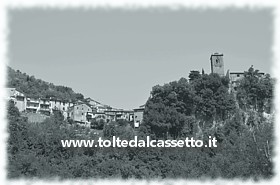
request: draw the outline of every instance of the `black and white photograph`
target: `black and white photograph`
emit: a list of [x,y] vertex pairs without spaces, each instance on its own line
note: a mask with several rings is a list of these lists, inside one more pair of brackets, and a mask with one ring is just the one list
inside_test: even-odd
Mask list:
[[275,49],[275,13],[277,9],[272,6],[264,6],[260,8],[240,7],[225,7],[193,8],[186,6],[150,6],[136,8],[123,6],[111,7],[76,7],[66,8],[37,6],[20,8],[6,6],[6,62],[2,64],[4,73],[3,102],[2,109],[5,113],[5,164],[5,181],[27,180],[36,183],[37,180],[46,182],[73,181],[79,180],[91,183],[104,180],[125,182],[132,181],[148,182],[169,180],[171,184],[177,180],[202,182],[218,180],[260,183],[269,183],[276,179],[277,173],[275,160],[277,143],[276,120],[277,107],[275,102],[277,79]]

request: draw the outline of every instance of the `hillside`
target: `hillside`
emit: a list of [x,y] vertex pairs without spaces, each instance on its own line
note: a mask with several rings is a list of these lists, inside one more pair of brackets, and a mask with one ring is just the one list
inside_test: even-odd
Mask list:
[[[275,175],[273,162],[274,146],[274,123],[272,102],[274,85],[273,79],[268,76],[258,77],[258,71],[251,68],[244,74],[244,78],[236,85],[236,89],[229,89],[231,84],[225,77],[221,77],[217,74],[201,74],[197,72],[191,72],[188,79],[184,78],[162,85],[152,87],[151,96],[145,106],[143,121],[137,131],[128,126],[129,123],[121,121],[97,125],[103,129],[97,133],[81,127],[71,126],[58,114],[46,119],[40,124],[30,124],[20,113],[11,101],[8,105],[7,118],[9,122],[8,128],[9,136],[7,149],[8,157],[7,177],[12,179],[25,178],[32,178],[87,179],[92,178],[101,179],[105,178],[114,179],[212,179],[218,178],[222,179],[261,180],[270,179]],[[130,147],[62,147],[61,140],[97,140],[101,137],[104,142],[113,143],[113,136],[133,143],[142,140],[143,142]],[[138,139],[133,138],[136,134]]]
[[63,100],[71,101],[84,100],[84,98],[83,94],[74,92],[70,87],[63,86],[59,85],[55,85],[52,83],[47,82],[40,79],[37,79],[33,76],[29,76],[29,75],[18,70],[15,70],[10,67],[8,67],[7,87],[13,87],[17,89],[19,91],[23,93],[28,97],[40,98],[47,98],[52,97]]
[[231,82],[229,78],[225,76],[221,77],[217,74],[202,74],[192,71],[189,76],[189,80],[182,78],[180,80],[167,83],[162,86],[154,86],[151,92],[151,98],[147,101],[143,119],[143,123],[140,127],[145,133],[157,139],[167,138],[171,137],[176,139],[185,135],[197,134],[199,130],[205,131],[215,127],[219,124],[223,125],[236,119],[240,127],[246,125],[249,127],[253,127],[259,124],[263,124],[266,119],[264,115],[268,115],[273,114],[273,97],[274,81],[269,74],[261,76],[258,71],[251,67],[244,73],[244,77],[237,82]]

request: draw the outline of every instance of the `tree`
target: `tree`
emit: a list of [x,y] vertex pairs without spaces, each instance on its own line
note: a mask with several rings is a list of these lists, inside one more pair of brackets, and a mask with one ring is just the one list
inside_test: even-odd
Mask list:
[[237,100],[241,108],[246,111],[246,110],[250,109],[262,112],[265,110],[270,111],[272,105],[271,102],[273,95],[273,86],[274,82],[273,81],[269,75],[262,76],[259,72],[259,70],[253,70],[255,69],[251,66],[248,70],[244,72],[244,78],[240,80],[240,82],[238,86],[237,87],[237,92],[236,94]]
[[103,130],[105,123],[106,122],[102,119],[98,119],[94,118],[95,119],[92,119],[91,123],[91,127],[98,130]]
[[80,93],[75,93],[71,88],[63,86],[57,85],[43,81],[44,80],[37,79],[33,76],[30,76],[25,73],[20,72],[19,70],[15,71],[15,70],[9,67],[8,68],[8,81],[7,86],[10,87],[14,87],[19,91],[23,93],[28,97],[39,98],[49,98],[51,97],[67,101],[74,101],[79,100],[83,101],[84,100],[84,96]]
[[199,71],[190,71],[189,77],[189,81],[192,81],[201,77],[201,75]]
[[195,114],[198,119],[207,120],[211,122],[214,120],[224,120],[229,116],[230,112],[234,111],[235,107],[234,98],[233,94],[228,93],[228,80],[216,74],[212,74],[208,75],[207,74],[193,81],[192,85],[195,90],[196,98],[195,97],[196,110]]
[[[76,178],[106,178],[110,177],[127,179],[132,178],[144,179],[151,178],[199,178],[203,177],[218,178],[238,178],[249,179],[271,178],[273,174],[273,167],[272,158],[274,142],[273,133],[273,117],[267,117],[263,113],[253,109],[235,109],[236,101],[228,88],[229,82],[227,77],[221,77],[216,74],[204,74],[189,81],[185,78],[162,85],[153,86],[151,95],[146,104],[143,121],[138,132],[133,130],[128,121],[121,120],[105,123],[103,130],[103,135],[97,135],[95,130],[91,132],[87,129],[72,125],[67,125],[61,112],[55,112],[54,115],[39,124],[30,124],[20,113],[11,100],[8,105],[7,112],[9,134],[8,145],[8,178],[39,178],[58,177],[63,179]],[[113,135],[130,141],[136,135],[141,139],[148,135],[153,139],[183,139],[187,137],[192,137],[203,140],[204,143],[208,143],[208,136],[217,137],[217,148],[204,147],[198,148],[135,148],[131,147],[123,148],[85,148],[63,148],[60,141],[65,139],[78,140],[92,139],[96,140],[100,137],[111,140]],[[271,106],[272,94],[274,82],[269,75],[255,78],[255,70],[250,69],[244,78],[237,90],[244,100],[247,107],[254,106],[259,110],[266,110],[266,106]],[[52,84],[48,84],[48,88],[55,89],[55,93],[62,95],[70,90],[63,86],[56,87]],[[29,78],[29,86],[21,86],[28,89],[30,84],[41,84],[45,82]],[[104,123],[93,120],[95,126],[101,128]],[[66,93],[66,97],[72,97],[72,93]],[[13,84],[17,84],[21,81],[13,80]]]
[[233,94],[228,93],[228,85],[229,81],[227,79],[216,74],[206,74],[194,77],[198,73],[193,71],[190,75],[192,80],[189,84],[186,79],[182,78],[178,81],[171,82],[162,86],[154,86],[151,93],[151,97],[147,102],[142,126],[140,126],[140,130],[146,133],[147,132],[152,136],[156,138],[167,138],[170,136],[174,138],[180,137],[182,128],[186,129],[185,126],[187,124],[189,116],[195,116],[196,119],[202,122],[202,127],[210,127],[215,123],[213,122],[227,119],[236,108]]

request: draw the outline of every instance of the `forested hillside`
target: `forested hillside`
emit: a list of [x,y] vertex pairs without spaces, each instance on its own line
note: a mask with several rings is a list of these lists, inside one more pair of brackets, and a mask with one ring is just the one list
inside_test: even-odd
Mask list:
[[41,98],[47,98],[52,97],[63,100],[70,101],[83,100],[84,96],[80,93],[75,93],[72,89],[72,88],[59,85],[55,85],[52,83],[46,82],[40,79],[37,79],[33,76],[29,76],[29,75],[18,70],[16,71],[10,67],[8,67],[8,74],[7,87],[14,87],[19,91],[23,93],[28,97]]
[[[209,135],[217,138],[217,148],[202,147],[188,148],[94,148],[62,148],[60,141],[66,139],[95,139],[99,137],[89,130],[67,124],[59,113],[53,115],[40,124],[30,124],[21,116],[13,103],[9,104],[8,110],[9,130],[10,136],[8,142],[8,178],[15,178],[23,177],[28,178],[46,178],[50,177],[69,178],[126,178],[146,179],[181,178],[188,179],[211,178],[238,178],[247,179],[251,178],[259,180],[273,177],[274,172],[272,158],[273,158],[274,140],[273,136],[274,124],[272,101],[273,97],[274,82],[269,75],[262,77],[258,76],[258,72],[251,67],[245,74],[244,78],[240,81],[235,91],[230,92],[228,79],[214,74],[200,74],[196,72],[191,72],[188,79],[184,78],[161,86],[157,85],[152,89],[151,96],[147,101],[144,115],[144,121],[137,134],[140,139],[149,136],[155,139],[183,139],[187,137],[192,137],[207,141]],[[104,124],[102,138],[110,139],[114,136],[129,140],[136,134],[128,123],[122,121]]]
[[162,86],[158,85],[152,88],[151,97],[147,102],[144,117],[144,123],[141,127],[142,131],[148,133],[156,138],[166,138],[168,137],[177,138],[186,134],[197,133],[197,130],[205,130],[222,125],[232,120],[237,116],[241,116],[240,123],[244,126],[259,125],[257,118],[263,118],[263,114],[270,114],[272,109],[274,80],[268,74],[261,77],[257,71],[252,68],[245,72],[245,77],[237,84],[236,89],[230,88],[230,83],[228,77],[221,77],[216,74],[201,74],[197,71],[192,71],[189,76],[189,80],[182,78],[178,81],[171,82]]

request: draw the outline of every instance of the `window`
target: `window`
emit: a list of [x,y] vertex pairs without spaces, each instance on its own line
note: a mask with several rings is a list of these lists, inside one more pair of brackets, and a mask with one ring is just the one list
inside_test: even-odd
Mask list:
[[83,116],[83,113],[82,114]]
[[237,77],[240,77],[240,74],[237,74]]

